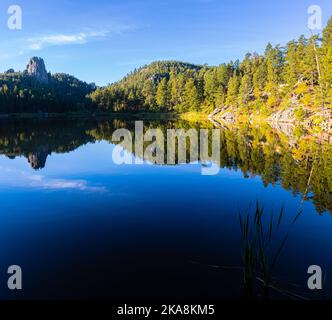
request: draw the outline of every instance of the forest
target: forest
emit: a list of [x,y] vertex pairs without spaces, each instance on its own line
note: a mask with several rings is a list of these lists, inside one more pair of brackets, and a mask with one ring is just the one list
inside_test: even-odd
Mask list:
[[0,74],[0,113],[34,113],[38,112],[53,113],[60,113],[87,110],[91,107],[91,102],[88,96],[96,87],[92,84],[88,84],[79,80],[72,76],[66,74],[60,73],[52,75],[48,74],[49,80],[47,83],[42,83],[25,72],[16,72],[13,70],[9,70],[5,73]]
[[228,106],[246,114],[258,111],[261,115],[268,115],[280,108],[288,108],[295,96],[298,101],[296,113],[301,118],[305,108],[332,107],[332,18],[330,18],[321,38],[315,34],[308,38],[302,35],[296,40],[291,41],[284,46],[268,44],[264,54],[248,53],[242,61],[233,61],[214,67],[203,65],[199,66],[175,61],[166,61],[156,62],[138,69],[127,75],[124,79],[105,88],[100,88],[91,94],[92,101],[102,110],[135,112],[140,111],[187,112],[191,111],[208,113],[219,107]]
[[277,110],[296,106],[295,115],[300,119],[304,117],[307,109],[332,108],[332,16],[320,37],[315,34],[308,38],[302,35],[296,40],[291,41],[284,46],[268,44],[263,54],[248,53],[242,61],[233,61],[216,66],[198,65],[175,61],[159,61],[135,70],[121,80],[106,87],[97,88],[94,84],[88,84],[66,74],[48,74],[49,81],[42,83],[25,72],[16,72],[12,69],[0,75],[0,113],[34,113],[38,112],[59,113],[88,111],[89,112],[174,112],[178,113],[193,112],[211,113],[214,109],[226,106],[241,114],[250,115],[254,113],[267,117]]

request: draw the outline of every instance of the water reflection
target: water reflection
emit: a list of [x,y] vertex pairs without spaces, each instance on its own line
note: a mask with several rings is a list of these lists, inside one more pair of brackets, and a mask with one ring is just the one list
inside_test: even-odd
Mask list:
[[8,188],[26,188],[40,190],[73,190],[91,192],[107,192],[107,188],[103,186],[94,186],[90,185],[88,181],[81,179],[66,179],[52,178],[39,174],[30,173],[23,170],[12,168],[0,166],[0,186],[5,186]]
[[[284,202],[286,208],[280,231],[289,233],[290,237],[283,249],[271,278],[276,279],[279,287],[310,296],[306,286],[308,265],[319,265],[325,270],[330,270],[332,263],[329,253],[332,249],[329,239],[332,225],[329,215],[318,216],[317,212],[331,211],[331,147],[328,141],[294,132],[286,132],[266,126],[244,126],[220,129],[220,151],[214,161],[221,167],[218,175],[206,177],[201,174],[201,164],[189,163],[189,144],[187,148],[187,160],[182,164],[177,155],[175,165],[115,165],[112,155],[117,146],[111,137],[116,129],[127,128],[134,137],[135,123],[134,119],[78,119],[18,120],[13,119],[0,122],[0,189],[1,193],[0,222],[0,249],[1,265],[6,266],[14,263],[23,267],[25,279],[24,298],[77,298],[81,297],[120,298],[230,298],[243,296],[243,281],[239,218],[239,211],[244,213],[250,202],[258,200],[265,209],[267,220],[272,212],[277,213]],[[144,121],[144,133],[150,128],[161,130],[166,138],[168,129],[196,129],[207,128],[211,134],[213,123],[195,124],[178,120]],[[0,297],[17,297],[6,289],[6,274],[0,273]],[[142,151],[132,148],[134,159],[141,158],[151,142],[146,142]],[[291,224],[303,198],[306,202],[302,204],[303,213],[295,225]]]
[[[241,170],[245,178],[260,176],[265,186],[279,184],[285,189],[290,191],[295,195],[300,195],[305,200],[312,200],[320,214],[326,211],[332,212],[332,145],[327,141],[310,136],[304,136],[297,131],[286,134],[283,130],[274,129],[267,125],[252,126],[244,125],[236,128],[224,128],[221,132],[220,158],[214,159],[220,167],[235,170]],[[11,159],[24,156],[34,170],[44,169],[49,155],[68,153],[84,145],[101,141],[106,141],[114,144],[112,136],[116,129],[127,128],[135,135],[135,121],[122,119],[101,120],[95,119],[14,119],[10,120],[2,120],[0,124],[0,154],[4,155]],[[40,175],[30,176],[21,175],[21,181],[23,176],[31,186],[58,187],[87,190],[99,187],[88,186],[86,181],[68,181],[59,179],[47,180]],[[211,131],[214,127],[209,124],[194,124],[179,120],[169,120],[157,121],[144,121],[144,131],[151,129],[160,129],[167,138],[167,129],[181,129],[185,130],[207,128]],[[136,153],[135,157],[143,157],[145,149],[152,143],[145,142],[143,153]],[[187,163],[189,160],[189,144],[187,144]],[[176,156],[176,164],[179,164],[179,160]],[[203,162],[207,159],[199,159]],[[2,172],[6,171],[2,167]]]

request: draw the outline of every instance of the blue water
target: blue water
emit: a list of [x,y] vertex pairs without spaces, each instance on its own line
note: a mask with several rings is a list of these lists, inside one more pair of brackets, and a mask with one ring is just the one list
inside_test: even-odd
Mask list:
[[[294,225],[290,224],[301,202],[301,196],[294,196],[279,185],[265,187],[259,176],[245,179],[242,172],[234,169],[221,169],[217,176],[201,176],[201,164],[184,164],[176,166],[132,165],[115,165],[112,160],[113,145],[105,141],[85,144],[68,153],[49,155],[45,168],[37,171],[31,168],[24,156],[10,159],[3,155],[0,160],[0,298],[13,299],[66,298],[159,299],[224,299],[241,298],[243,294],[243,277],[240,268],[242,264],[240,244],[239,214],[257,199],[265,207],[267,212],[278,211],[285,202],[286,225],[290,231],[288,240],[278,262],[274,275],[278,284],[309,298],[314,298],[318,295],[307,288],[307,270],[310,265],[320,265],[328,275],[332,273],[332,243],[331,239],[332,219],[329,214],[319,215],[310,200],[303,204],[303,213]],[[14,264],[21,266],[23,273],[23,290],[11,292],[7,287],[7,267]],[[325,294],[329,295],[328,288],[331,284],[327,283]]]

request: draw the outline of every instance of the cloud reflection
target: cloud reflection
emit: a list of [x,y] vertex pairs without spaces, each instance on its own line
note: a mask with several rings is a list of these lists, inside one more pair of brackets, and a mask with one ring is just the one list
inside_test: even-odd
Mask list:
[[90,192],[107,192],[107,188],[103,186],[91,186],[88,181],[79,179],[78,180],[72,179],[59,179],[49,178],[42,175],[35,174],[31,174],[22,170],[17,170],[0,166],[0,186],[7,187],[17,187],[32,188],[50,190],[72,190]]

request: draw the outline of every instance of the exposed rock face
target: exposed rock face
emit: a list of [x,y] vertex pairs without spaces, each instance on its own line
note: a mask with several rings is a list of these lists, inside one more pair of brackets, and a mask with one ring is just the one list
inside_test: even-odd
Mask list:
[[27,155],[28,161],[32,168],[36,170],[42,169],[45,167],[48,155],[51,153],[48,146],[41,146],[34,152],[32,152]]
[[[330,141],[330,137],[332,136],[332,108],[325,108],[321,107],[315,110],[312,110],[307,108],[303,108],[304,114],[302,121],[296,117],[297,104],[293,103],[296,106],[274,112],[270,117],[266,118],[266,122],[270,124],[274,128],[292,138],[293,132],[295,127],[300,126],[311,134],[316,135],[312,130],[314,128],[320,128],[319,137],[324,140]],[[217,126],[232,125],[236,123],[237,119],[237,115],[231,107],[224,106],[216,109],[209,115],[209,120],[213,122]],[[256,114],[251,114],[250,119],[251,123],[255,122]]]
[[320,125],[320,126],[323,130],[327,132],[331,132],[332,134],[332,109],[328,109],[324,108],[326,109],[322,109],[319,114],[323,120]]
[[232,109],[227,106],[223,106],[216,109],[210,114],[208,118],[212,121],[215,120],[220,120],[224,121],[228,123],[234,124],[236,120],[236,117]]
[[295,115],[294,112],[294,108],[289,108],[285,110],[281,110],[274,113],[272,115],[268,120],[272,121],[270,122],[283,123],[295,123],[296,121]]
[[234,113],[232,112],[228,112],[224,113],[221,117],[221,119],[228,123],[235,124],[236,120],[236,117]]
[[34,57],[32,58],[31,58],[27,66],[26,70],[27,74],[33,77],[39,81],[40,83],[47,84],[49,80],[48,74],[46,70],[44,61],[42,58]]
[[[301,122],[295,118],[295,108],[289,108],[287,109],[278,111],[272,114],[267,120],[272,123],[286,124],[290,124],[294,125],[299,124],[306,128],[312,128],[316,126],[320,127],[324,132],[332,132],[332,109],[324,108],[320,108],[314,111],[306,110],[306,114],[305,118]],[[317,118],[319,120],[317,123]]]

